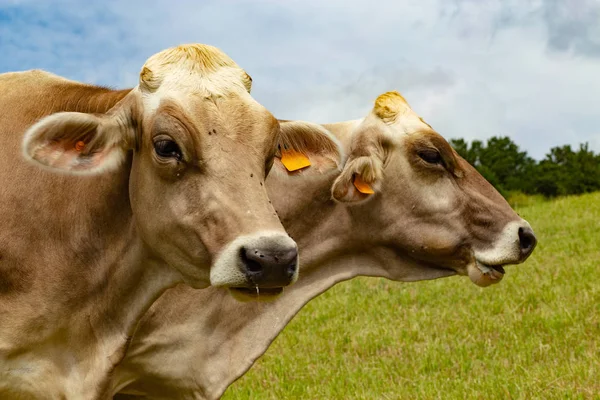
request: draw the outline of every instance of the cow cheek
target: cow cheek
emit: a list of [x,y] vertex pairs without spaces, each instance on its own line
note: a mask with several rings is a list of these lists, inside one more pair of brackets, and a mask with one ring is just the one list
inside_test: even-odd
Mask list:
[[434,258],[441,257],[446,258],[455,255],[459,250],[462,242],[460,233],[461,229],[456,229],[453,227],[442,224],[437,225],[425,225],[416,236],[418,239],[418,243],[416,243],[417,250],[427,258],[433,257]]
[[139,157],[133,164],[130,176],[129,189],[129,194],[131,207],[136,220],[136,224],[144,240],[150,244],[156,244],[158,237],[163,237],[168,232],[173,221],[173,211],[169,204],[164,204],[168,199],[168,195],[169,189],[163,180],[157,178],[153,173],[151,165],[146,166]]

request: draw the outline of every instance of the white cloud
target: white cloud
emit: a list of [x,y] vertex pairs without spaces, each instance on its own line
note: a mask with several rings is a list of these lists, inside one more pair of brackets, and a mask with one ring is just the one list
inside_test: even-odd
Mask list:
[[600,69],[600,6],[595,0],[546,0],[476,1],[472,0],[370,1],[347,0],[239,1],[112,1],[97,3],[70,0],[55,2],[0,0],[0,71],[11,69],[45,68],[75,79],[122,87],[136,84],[138,70],[148,56],[169,46],[189,42],[208,43],[220,47],[253,76],[255,97],[281,118],[314,120],[321,122],[358,118],[367,113],[376,95],[389,90],[400,90],[420,114],[446,137],[485,138],[495,135],[508,135],[538,159],[552,146],[589,141],[594,150],[600,151],[600,115],[596,107],[600,84],[597,73]]

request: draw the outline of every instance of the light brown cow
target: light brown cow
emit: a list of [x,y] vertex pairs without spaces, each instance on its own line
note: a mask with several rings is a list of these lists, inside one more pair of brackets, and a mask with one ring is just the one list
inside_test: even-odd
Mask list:
[[73,82],[42,71],[0,74],[0,182],[0,399],[93,399],[106,397],[109,374],[122,357],[138,320],[165,289],[183,281],[196,288],[212,285],[280,291],[297,278],[297,246],[285,233],[268,199],[263,181],[272,164],[279,135],[279,122],[249,95],[250,77],[219,49],[202,45],[184,45],[152,55],[141,70],[139,85],[131,90],[116,91]]
[[[123,363],[114,371],[123,394],[153,399],[217,399],[234,380],[246,372],[299,310],[310,300],[339,282],[361,275],[384,277],[399,281],[413,281],[439,278],[457,274],[468,275],[477,285],[486,286],[500,281],[504,274],[503,265],[523,262],[533,250],[536,240],[529,224],[518,216],[490,184],[454,151],[444,139],[418,117],[398,93],[392,92],[379,97],[372,112],[363,120],[321,126],[302,122],[281,122],[283,132],[312,131],[327,139],[329,129],[335,136],[327,140],[340,143],[342,152],[349,154],[342,171],[334,170],[321,176],[287,178],[278,161],[267,181],[268,191],[285,227],[298,244],[303,256],[300,279],[272,303],[236,305],[222,290],[214,288],[198,291],[179,286],[166,292],[151,308],[140,324]],[[199,312],[192,312],[205,303],[210,305]],[[131,398],[119,394],[117,398]]]

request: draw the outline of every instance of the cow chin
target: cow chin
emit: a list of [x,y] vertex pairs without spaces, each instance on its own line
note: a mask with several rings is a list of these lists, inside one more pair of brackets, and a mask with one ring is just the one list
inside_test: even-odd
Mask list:
[[277,288],[249,288],[240,287],[236,288],[229,288],[229,292],[233,298],[241,302],[271,302],[276,300],[283,293],[284,289],[283,287]]
[[467,271],[468,275],[472,282],[481,287],[485,287],[499,283],[503,279],[504,275],[504,271],[503,267],[499,266],[490,266],[483,263],[477,260],[473,260],[467,267]]

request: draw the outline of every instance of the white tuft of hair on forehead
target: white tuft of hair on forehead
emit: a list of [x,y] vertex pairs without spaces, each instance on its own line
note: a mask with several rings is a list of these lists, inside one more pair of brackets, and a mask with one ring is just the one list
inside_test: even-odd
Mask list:
[[377,98],[372,112],[374,116],[381,120],[388,125],[393,126],[393,132],[398,133],[410,134],[426,130],[433,130],[430,125],[425,122],[410,106],[403,96],[398,91],[391,91],[381,95]]
[[235,92],[248,94],[251,89],[252,80],[249,75],[228,56],[216,47],[202,44],[187,44],[164,50],[150,57],[141,69],[138,88],[142,94],[149,112],[157,108],[161,98],[168,96],[177,97],[186,95],[191,92],[206,97],[215,96],[220,97]]

